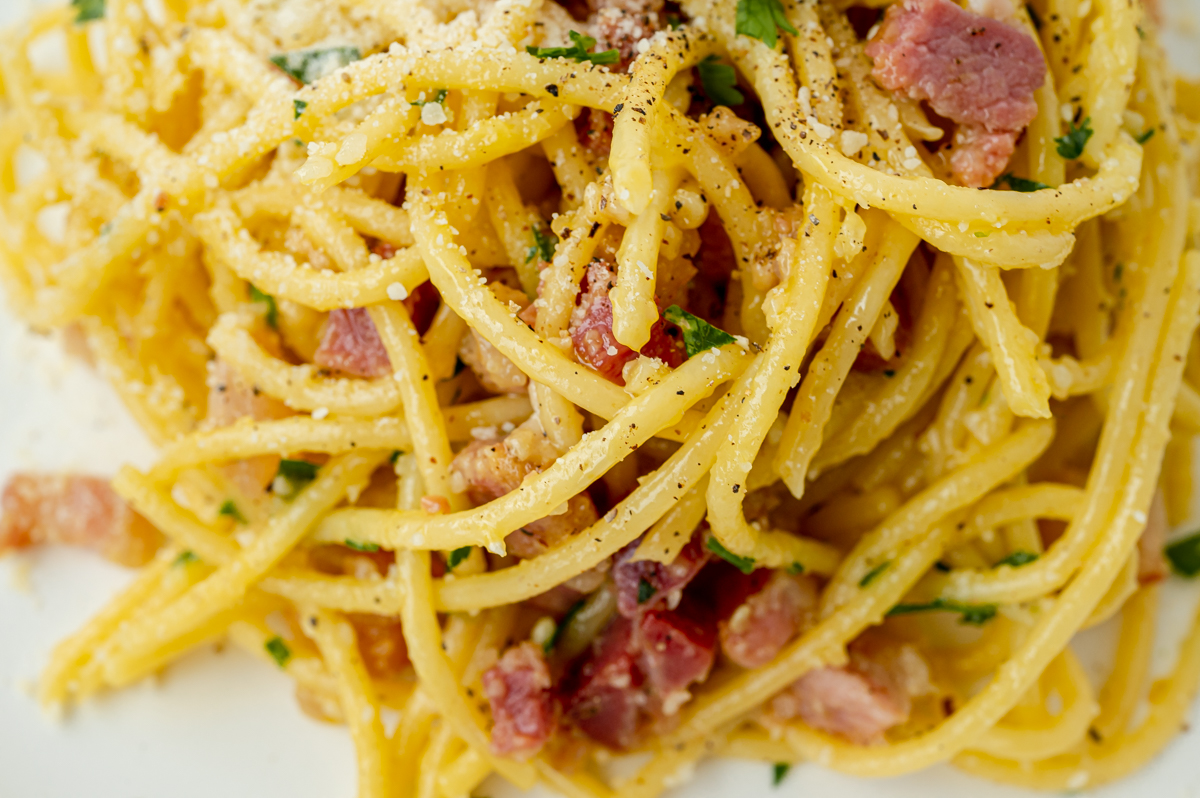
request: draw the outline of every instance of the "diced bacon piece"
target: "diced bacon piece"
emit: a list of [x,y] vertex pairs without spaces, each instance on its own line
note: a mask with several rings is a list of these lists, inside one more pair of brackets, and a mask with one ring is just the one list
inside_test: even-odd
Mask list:
[[[614,285],[614,273],[605,261],[595,260],[588,267],[579,306],[573,312],[569,329],[577,359],[611,381],[623,385],[622,370],[626,364],[636,358],[638,353],[618,342],[612,330],[613,314],[609,293]],[[651,328],[650,339],[640,352],[645,356],[658,358],[672,368],[679,366],[684,360],[681,344],[667,334],[665,325],[661,317]]]
[[89,549],[116,563],[129,566],[140,566],[152,557],[160,544],[161,536],[151,525],[133,511],[112,489],[107,481],[99,478],[76,475],[61,476],[18,473],[9,480],[0,499],[0,553],[40,544],[61,544]]
[[638,741],[639,719],[648,699],[642,689],[643,676],[637,666],[631,647],[633,629],[632,621],[618,616],[602,637],[593,642],[593,652],[566,683],[563,696],[567,714],[582,731],[595,740],[616,750],[634,747]]
[[[245,380],[229,364],[216,360],[209,364],[206,425],[212,427],[227,426],[244,417],[260,420],[280,419],[293,414],[287,407]],[[226,463],[222,468],[231,483],[244,497],[252,499],[260,496],[271,483],[277,471],[280,458],[276,455],[264,455]]]
[[905,0],[888,8],[879,34],[866,46],[866,53],[874,59],[873,76],[888,90],[904,92],[908,97],[928,102],[935,113],[959,124],[950,163],[957,179],[966,186],[988,186],[1003,171],[1019,133],[1036,117],[1037,105],[1033,95],[1045,80],[1046,64],[1034,39],[1016,25],[986,17],[964,9],[949,0]]
[[348,618],[355,630],[358,648],[368,671],[374,678],[385,679],[394,678],[402,673],[408,666],[407,647],[399,619],[367,614],[350,614]]
[[230,425],[242,418],[247,417],[257,420],[268,420],[284,418],[291,414],[287,407],[248,382],[227,363],[217,360],[210,364],[208,376],[209,389],[206,424],[212,427],[222,427]]
[[[463,449],[451,463],[451,471],[465,482],[468,497],[476,504],[482,504],[502,496],[518,488],[527,475],[543,470],[557,458],[557,452],[542,433],[523,427],[515,431],[502,441],[475,441]],[[572,497],[560,513],[547,516],[509,534],[505,541],[509,551],[519,557],[528,558],[538,555],[569,535],[594,523],[597,518],[595,506],[587,492]]]
[[811,578],[791,575],[777,570],[762,589],[747,597],[719,627],[722,650],[734,663],[745,668],[757,668],[769,663],[797,632],[809,625],[817,600],[816,586]]
[[652,37],[662,26],[658,12],[630,10],[624,6],[633,6],[644,5],[636,0],[618,0],[618,3],[602,8],[590,16],[589,21],[593,36],[597,41],[595,52],[617,49],[621,59],[610,68],[617,73],[627,71],[638,54],[637,46],[639,41]]
[[663,0],[588,0],[588,5],[594,12],[608,8],[616,8],[636,14],[656,13],[662,11],[665,4]]
[[641,652],[640,664],[652,694],[661,701],[663,715],[673,715],[680,705],[690,697],[687,688],[693,683],[706,679],[714,662],[717,643],[717,631],[715,621],[703,608],[693,602],[684,605],[676,611],[662,609],[645,612],[636,623]]
[[484,692],[490,703],[493,720],[491,748],[494,753],[519,759],[526,759],[535,754],[549,738],[556,724],[556,708],[552,698],[550,672],[542,649],[533,643],[527,641],[507,650],[497,663],[483,674],[482,680]]
[[409,314],[415,329],[422,335],[428,330],[440,306],[440,295],[432,283],[427,280],[419,285],[402,301]]
[[599,109],[589,109],[587,113],[580,114],[574,122],[577,138],[582,146],[589,150],[595,158],[607,158],[610,154],[614,121],[612,114]]
[[907,720],[911,711],[912,698],[932,692],[928,667],[914,647],[903,645],[861,650],[852,646],[848,665],[819,668],[809,672],[771,700],[772,712],[777,719],[786,720],[798,716],[810,727],[841,736],[859,745],[869,745],[883,742],[885,732]]
[[737,266],[736,257],[730,240],[717,213],[710,208],[707,216],[697,231],[700,237],[701,244],[693,260],[697,273],[689,287],[688,298],[688,311],[719,326],[723,315],[727,288],[732,272]]
[[320,343],[313,359],[318,366],[359,377],[374,378],[391,373],[392,365],[376,328],[366,308],[352,308],[331,310],[323,331]]
[[1139,556],[1138,579],[1140,584],[1146,585],[1163,580],[1168,574],[1168,567],[1164,553],[1168,529],[1168,524],[1165,501],[1161,491],[1156,492],[1150,506],[1146,524],[1139,540],[1138,550]]
[[[481,384],[490,392],[500,394],[522,392],[528,383],[528,378],[519,367],[473,329],[462,339],[458,354],[463,361],[475,374]],[[498,299],[520,313],[530,304],[525,294],[498,281],[492,281],[490,287]]]
[[[668,565],[649,560],[632,560],[633,555],[642,542],[640,538],[627,546],[616,555],[613,567],[613,578],[618,591],[618,612],[627,617],[634,617],[640,612],[655,608],[663,604],[673,609],[678,605],[684,587],[688,585],[710,558],[710,553],[703,547],[703,535],[698,531],[681,550],[674,561]],[[643,588],[643,581],[648,587]]]

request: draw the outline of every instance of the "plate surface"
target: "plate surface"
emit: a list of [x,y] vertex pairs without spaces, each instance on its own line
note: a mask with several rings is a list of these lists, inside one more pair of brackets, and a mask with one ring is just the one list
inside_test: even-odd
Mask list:
[[[45,716],[32,698],[34,681],[55,643],[92,615],[131,575],[126,571],[79,552],[47,549],[0,561],[0,796],[16,798],[262,798],[284,794],[292,798],[334,798],[354,795],[353,750],[345,729],[316,722],[303,715],[293,700],[290,681],[239,651],[206,649],[189,655],[160,678],[78,708],[65,720]],[[31,335],[0,305],[0,484],[17,469],[74,470],[112,474],[123,462],[146,467],[155,453],[109,386],[83,365],[66,357],[55,339]],[[843,776],[812,765],[795,768],[779,789],[771,787],[770,767],[759,763],[721,762],[702,765],[692,783],[674,793],[685,798],[823,796],[846,798],[1011,798],[1029,793],[975,780],[945,766],[903,778],[869,781]],[[1089,795],[1177,798],[1200,795],[1200,734],[1183,732],[1156,761],[1136,776]],[[1167,43],[1180,67],[1200,75],[1200,0],[1168,1]],[[1189,620],[1200,586],[1171,582],[1155,658],[1159,672],[1171,668],[1179,630]],[[1094,630],[1077,646],[1091,670],[1104,673],[1102,650],[1113,640],[1111,625]],[[15,23],[34,5],[28,0],[0,0],[0,26]],[[514,794],[499,783],[491,795]]]

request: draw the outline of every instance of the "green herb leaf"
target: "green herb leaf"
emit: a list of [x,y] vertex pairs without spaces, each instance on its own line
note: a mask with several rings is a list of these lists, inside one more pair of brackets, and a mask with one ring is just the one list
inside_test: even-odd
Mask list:
[[786,763],[778,762],[773,765],[772,774],[772,783],[777,788],[786,777],[792,766]]
[[1034,552],[1020,550],[1014,552],[996,563],[994,567],[1007,566],[1015,568],[1029,564],[1037,560],[1040,555]]
[[1113,278],[1114,282],[1120,282],[1123,276],[1124,264],[1119,262],[1114,266],[1113,274]]
[[290,487],[289,495],[294,495],[306,485],[315,479],[319,468],[316,464],[301,460],[281,459],[276,477],[283,478]]
[[91,21],[104,18],[106,9],[106,0],[71,0],[71,6],[76,9],[76,15],[75,22],[80,24]]
[[578,613],[584,606],[586,602],[586,598],[578,601],[569,608],[562,618],[557,624],[555,630],[551,636],[544,642],[543,647],[544,652],[548,654],[555,648],[564,630]]
[[389,457],[389,463],[394,466],[395,466],[398,460],[402,453],[400,450],[394,450]]
[[722,63],[717,55],[709,55],[696,66],[706,96],[715,104],[729,106],[735,106],[744,103],[745,97],[736,87],[736,72],[732,66]]
[[281,668],[285,667],[292,655],[290,649],[280,637],[276,636],[268,640],[264,646],[266,650]]
[[263,292],[252,284],[249,287],[249,293],[250,301],[254,303],[260,303],[265,305],[265,322],[273,329],[277,329],[278,319],[278,308],[276,303],[274,297]]
[[465,546],[451,551],[446,561],[448,569],[452,570],[468,558],[471,552],[472,546]]
[[987,237],[991,234],[986,231],[978,231],[974,232],[974,237],[981,238]]
[[184,566],[199,561],[198,556],[190,550],[183,550],[175,559],[172,564],[174,566]]
[[780,0],[737,0],[735,33],[758,39],[773,49],[777,44],[779,28],[796,36],[798,32],[788,21]]
[[349,548],[356,551],[368,553],[378,552],[380,549],[379,545],[370,542],[362,543],[349,539],[345,539],[344,544]]
[[293,102],[294,112],[294,119],[299,119],[307,108],[308,102],[294,98]]
[[743,574],[749,574],[755,569],[755,559],[748,557],[742,557],[731,552],[727,549],[714,537],[709,537],[706,542],[706,548],[739,569]]
[[865,588],[881,574],[891,565],[891,561],[887,560],[878,565],[870,571],[860,580],[859,584],[860,588]]
[[1175,572],[1182,576],[1193,577],[1200,573],[1200,531],[1189,536],[1173,542],[1165,547],[1164,552]]
[[542,231],[540,227],[535,225],[532,229],[534,244],[527,250],[526,263],[532,262],[536,257],[548,263],[552,260],[556,251],[557,239],[552,233]]
[[962,615],[961,622],[965,624],[976,625],[981,625],[992,619],[998,610],[995,604],[967,604],[939,598],[930,602],[921,604],[898,604],[888,611],[887,616],[891,616],[938,610],[957,612]]
[[663,315],[666,320],[680,328],[683,333],[686,352],[689,357],[709,349],[736,342],[734,336],[685,311],[677,305],[672,305],[665,310]]
[[232,499],[226,499],[219,508],[219,515],[229,517],[241,524],[246,524],[247,520],[238,509],[236,505]]
[[1155,135],[1156,129],[1152,127],[1135,137],[1135,141],[1139,144],[1144,144]]
[[805,569],[802,563],[798,562],[793,562],[785,568],[788,574],[797,575],[804,573]]
[[527,46],[525,51],[538,58],[568,58],[579,62],[588,61],[594,64],[616,64],[620,59],[619,50],[613,49],[597,53],[588,51],[596,45],[596,40],[592,37],[583,35],[573,30],[568,34],[573,44],[569,47],[555,47],[543,48]]
[[1084,119],[1080,126],[1076,127],[1073,122],[1069,123],[1068,131],[1065,136],[1055,138],[1058,154],[1062,157],[1069,160],[1078,159],[1082,154],[1094,131],[1090,128],[1090,117]]
[[655,586],[643,577],[639,582],[638,588],[637,601],[639,605],[643,604],[650,600],[657,592]]
[[448,89],[438,89],[434,94],[432,99],[420,100],[413,101],[411,105],[420,107],[429,104],[442,104],[445,100],[448,94]]
[[1004,173],[995,182],[992,187],[995,188],[999,186],[1003,183],[1008,185],[1014,191],[1026,193],[1052,188],[1050,185],[1036,181],[1018,177],[1010,173]]
[[892,369],[887,369],[882,372],[889,379],[895,377],[896,371]]
[[270,58],[270,62],[301,84],[309,84],[361,58],[361,51],[355,46],[338,47],[301,50],[278,54]]

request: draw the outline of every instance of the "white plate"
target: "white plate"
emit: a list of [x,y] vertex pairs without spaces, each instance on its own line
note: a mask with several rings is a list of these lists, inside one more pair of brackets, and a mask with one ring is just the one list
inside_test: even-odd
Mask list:
[[[195,652],[172,667],[163,677],[83,706],[63,721],[44,716],[32,696],[33,684],[54,643],[76,628],[129,579],[130,573],[81,552],[50,549],[0,561],[0,798],[261,798],[285,794],[291,798],[330,798],[354,795],[353,749],[344,728],[318,723],[301,714],[291,694],[290,681],[237,650]],[[155,454],[107,383],[63,354],[56,341],[31,335],[0,307],[0,484],[16,469],[70,469],[110,474],[122,463],[148,466]],[[678,793],[691,798],[836,795],[840,798],[999,798],[1027,793],[975,780],[944,766],[903,778],[869,781],[842,776],[812,765],[796,768],[778,790],[770,786],[770,767],[758,763],[724,762],[701,766],[694,781]],[[1183,733],[1147,769],[1128,780],[1092,793],[1098,796],[1200,797],[1200,736]],[[1200,0],[1176,0],[1168,42],[1182,67],[1200,74],[1195,19],[1182,9],[1200,7]],[[1176,632],[1189,616],[1200,585],[1169,584],[1164,629]],[[0,26],[14,23],[33,5],[26,0],[0,0]],[[1096,645],[1080,647],[1097,673],[1103,674],[1102,656],[1087,656],[1113,637],[1111,627],[1089,633]],[[1171,667],[1175,654],[1174,634],[1163,634],[1155,657],[1160,671]],[[493,794],[511,792],[498,783]]]

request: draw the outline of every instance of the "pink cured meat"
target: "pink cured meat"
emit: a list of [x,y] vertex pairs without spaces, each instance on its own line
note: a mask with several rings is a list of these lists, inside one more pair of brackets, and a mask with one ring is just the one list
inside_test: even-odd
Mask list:
[[319,346],[314,355],[314,362],[321,367],[360,377],[375,378],[389,373],[393,370],[389,357],[366,308],[352,308],[331,310]]
[[593,643],[593,651],[564,690],[564,702],[567,714],[580,730],[597,741],[612,748],[623,749],[633,747],[638,739],[639,718],[648,701],[642,688],[643,676],[636,663],[632,648],[633,622],[619,616],[601,637]]
[[[617,554],[613,568],[613,578],[618,590],[618,612],[627,617],[634,617],[643,611],[655,608],[665,601],[670,606],[677,605],[680,591],[686,587],[709,560],[710,555],[703,545],[703,535],[697,531],[671,563],[666,565],[650,560],[632,560],[633,556],[642,543],[641,537]],[[648,587],[643,588],[643,581]]]
[[1020,133],[1038,113],[1034,93],[1045,81],[1046,65],[1034,38],[1016,26],[967,11],[948,0],[906,0],[889,8],[879,34],[866,46],[866,52],[874,61],[873,76],[888,90],[903,92],[913,99],[928,101],[935,112],[959,124],[950,166],[965,185],[986,186],[1003,170]]
[[483,674],[482,681],[484,692],[491,706],[493,723],[491,748],[495,754],[524,759],[536,753],[549,738],[556,725],[555,707],[551,690],[551,678],[547,662],[540,647],[528,641],[508,649],[496,664]]
[[[577,359],[611,381],[623,385],[622,371],[626,363],[635,359],[638,353],[618,342],[612,330],[613,314],[609,293],[613,286],[614,275],[607,262],[596,260],[589,265],[579,305],[572,316],[569,329]],[[672,368],[682,365],[684,357],[678,343],[666,333],[662,318],[652,326],[650,339],[640,352],[645,356],[658,358]]]
[[129,566],[142,565],[152,557],[161,541],[158,532],[124,503],[105,479],[76,475],[61,476],[18,473],[9,480],[0,499],[0,553],[46,543],[75,546],[92,550],[112,561]]
[[763,588],[749,596],[719,627],[722,650],[729,659],[743,668],[757,668],[769,663],[798,632],[807,626],[817,602],[816,586],[811,578],[775,572]]

